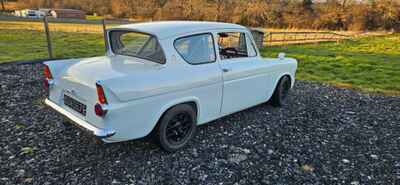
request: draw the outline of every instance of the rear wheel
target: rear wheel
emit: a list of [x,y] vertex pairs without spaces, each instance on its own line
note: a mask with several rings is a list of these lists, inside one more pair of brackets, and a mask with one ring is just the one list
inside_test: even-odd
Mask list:
[[283,76],[279,81],[279,82],[276,87],[273,95],[271,99],[271,103],[272,105],[277,107],[279,106],[283,106],[287,104],[287,97],[289,93],[291,85],[290,78],[287,76]]
[[157,126],[155,138],[162,148],[167,151],[172,152],[184,147],[190,140],[194,135],[196,128],[196,113],[192,106],[186,104],[182,104],[174,107],[168,110],[163,116]]

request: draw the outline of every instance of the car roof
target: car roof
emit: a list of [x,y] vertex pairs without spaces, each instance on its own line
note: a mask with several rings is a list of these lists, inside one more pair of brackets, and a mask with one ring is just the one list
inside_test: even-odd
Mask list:
[[240,25],[229,23],[216,22],[196,21],[157,21],[155,22],[137,23],[131,24],[127,24],[115,27],[117,29],[131,29],[137,31],[151,34],[156,36],[160,39],[163,39],[174,36],[193,32],[220,29],[246,29],[246,27]]

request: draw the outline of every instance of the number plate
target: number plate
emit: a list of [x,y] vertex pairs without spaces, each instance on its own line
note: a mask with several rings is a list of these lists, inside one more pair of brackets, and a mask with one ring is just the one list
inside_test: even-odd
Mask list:
[[68,107],[81,114],[85,116],[86,116],[86,105],[65,94],[64,95],[64,104]]

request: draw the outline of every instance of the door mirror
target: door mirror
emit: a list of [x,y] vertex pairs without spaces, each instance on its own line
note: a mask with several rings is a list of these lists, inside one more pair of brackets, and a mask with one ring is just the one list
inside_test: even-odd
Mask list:
[[278,58],[282,60],[285,58],[285,53],[282,53],[282,52],[278,54]]

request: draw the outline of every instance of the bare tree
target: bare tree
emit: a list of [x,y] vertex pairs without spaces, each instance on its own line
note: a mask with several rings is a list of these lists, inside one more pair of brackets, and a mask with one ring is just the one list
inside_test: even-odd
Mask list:
[[[300,28],[316,28],[342,30],[352,29],[357,30],[373,30],[377,29],[396,30],[400,30],[400,0],[368,0],[363,1],[359,0],[17,0],[22,8],[37,8],[48,7],[81,9],[89,13],[96,13],[100,15],[110,15],[117,18],[134,18],[140,20],[161,20],[178,19],[201,20],[207,20],[238,23],[251,26],[287,27]],[[5,0],[1,0],[3,10],[5,9],[4,4]]]

